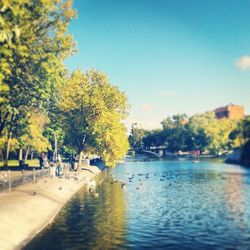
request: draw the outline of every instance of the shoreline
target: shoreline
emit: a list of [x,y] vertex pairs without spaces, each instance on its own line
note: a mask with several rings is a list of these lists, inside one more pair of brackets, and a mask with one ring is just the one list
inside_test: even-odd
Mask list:
[[91,183],[91,180],[102,171],[94,166],[88,166],[83,169],[76,178],[74,171],[71,177],[69,178],[46,177],[39,180],[35,183],[31,183],[19,186],[9,193],[5,192],[0,194],[0,249],[10,250],[13,249],[21,249],[26,245],[37,235],[49,225],[53,222],[55,218],[61,209],[76,192],[82,187]]

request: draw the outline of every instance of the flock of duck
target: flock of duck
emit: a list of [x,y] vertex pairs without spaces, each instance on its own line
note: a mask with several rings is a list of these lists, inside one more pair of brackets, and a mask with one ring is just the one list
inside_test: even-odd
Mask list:
[[[125,188],[128,183],[138,183],[139,181],[139,186],[136,187],[137,190],[140,189],[140,186],[143,186],[144,181],[153,177],[158,177],[159,179],[159,181],[164,181],[168,179],[167,177],[168,177],[166,172],[160,172],[162,173],[156,172],[153,172],[149,173],[143,173],[133,174],[127,173],[128,177],[128,181],[127,182],[117,179],[114,178],[113,174],[111,175],[111,179],[106,179],[106,183],[107,182],[111,184],[117,183],[121,185],[122,188]],[[172,186],[172,185],[171,181],[168,185],[168,186]]]
[[[166,172],[158,173],[160,172],[154,172],[152,173],[148,173],[144,174],[142,173],[138,173],[137,175],[139,179],[138,180],[142,186],[143,180],[149,179],[151,174],[151,176],[153,175],[154,177],[158,176],[161,178],[158,180],[163,181],[167,180],[166,176],[167,178]],[[135,179],[136,175],[134,173],[132,176],[128,177],[129,182],[133,182],[133,181],[137,179]],[[169,183],[169,186],[173,185],[171,184],[173,183]],[[128,172],[127,175],[130,175]],[[143,177],[144,177],[146,178],[143,179]]]

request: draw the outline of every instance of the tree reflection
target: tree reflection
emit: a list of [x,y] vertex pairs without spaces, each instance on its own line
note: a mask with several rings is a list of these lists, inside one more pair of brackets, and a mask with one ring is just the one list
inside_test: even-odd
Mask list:
[[99,249],[116,249],[120,246],[124,246],[125,242],[126,231],[125,224],[126,223],[125,216],[126,208],[122,189],[120,183],[115,183],[111,184],[110,182],[104,182],[101,189],[99,189],[100,195],[98,199],[98,205],[96,206],[94,220],[94,224],[97,231],[96,239],[94,240],[95,244],[94,248]]
[[98,197],[92,193],[88,193],[87,187],[83,187],[60,212],[52,226],[46,230],[25,247],[25,249],[33,249],[37,250],[44,249],[52,249],[56,250],[69,249],[119,249],[126,244],[125,240],[126,236],[125,218],[126,208],[122,189],[120,183],[115,183],[111,184],[111,180],[109,181],[104,181],[102,185],[95,190],[99,193]]
[[226,186],[226,196],[228,207],[230,212],[233,217],[234,221],[236,221],[238,226],[241,228],[243,228],[246,226],[244,222],[244,218],[246,208],[245,205],[245,200],[244,187],[242,182],[243,176],[242,174],[229,174],[227,179]]

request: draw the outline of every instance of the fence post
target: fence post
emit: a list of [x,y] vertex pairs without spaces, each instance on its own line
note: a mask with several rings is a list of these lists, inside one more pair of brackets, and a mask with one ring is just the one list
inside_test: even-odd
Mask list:
[[22,183],[24,183],[24,170],[22,170]]
[[65,175],[66,173],[68,176],[69,172],[69,163],[65,163],[66,169],[65,173],[66,171]]
[[33,183],[35,183],[36,179],[35,172],[35,168],[33,168]]
[[11,192],[11,172],[12,171],[8,170],[8,182],[9,192]]

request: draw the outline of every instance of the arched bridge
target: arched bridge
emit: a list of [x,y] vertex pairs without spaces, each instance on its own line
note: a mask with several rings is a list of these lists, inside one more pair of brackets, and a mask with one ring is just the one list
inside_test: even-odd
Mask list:
[[149,150],[141,150],[140,152],[147,154],[154,157],[160,157],[163,156],[158,153],[154,152],[153,152]]
[[153,147],[141,149],[136,152],[141,153],[143,153],[149,155],[153,157],[162,157],[165,153],[166,147],[161,146],[159,147]]

